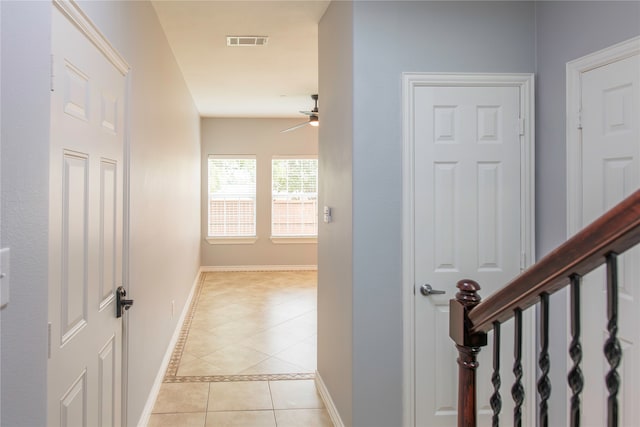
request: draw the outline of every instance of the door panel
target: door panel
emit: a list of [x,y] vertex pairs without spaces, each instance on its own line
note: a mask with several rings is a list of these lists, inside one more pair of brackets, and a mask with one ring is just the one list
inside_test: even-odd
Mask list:
[[117,374],[116,352],[115,334],[99,352],[99,379],[98,400],[99,404],[98,411],[99,426],[111,426],[115,425],[114,421],[115,409],[114,407],[116,392],[115,388],[118,383]]
[[87,425],[87,399],[86,376],[86,370],[84,370],[80,376],[74,382],[61,399],[60,425],[64,427],[83,426]]
[[51,348],[48,369],[48,426],[117,426],[121,425],[122,361],[122,321],[115,318],[115,290],[122,282],[123,179],[124,117],[125,77],[106,57],[57,7],[53,7],[52,20],[53,84],[51,107],[49,265],[49,318],[51,334]]
[[119,251],[118,244],[119,233],[118,226],[118,186],[117,177],[118,173],[116,161],[108,159],[101,159],[100,166],[100,199],[101,203],[100,210],[100,251],[99,258],[100,262],[99,301],[100,310],[111,303],[115,297],[117,276],[119,267],[118,262]]
[[[582,223],[584,227],[640,187],[640,56],[636,55],[584,73],[581,86],[582,98]],[[583,425],[596,426],[606,425],[606,391],[604,378],[609,368],[603,353],[604,343],[607,337],[606,297],[604,268],[600,268],[586,277],[583,284],[582,304],[588,316],[583,316],[583,367],[585,379],[585,389],[583,399]],[[618,335],[623,352],[622,362],[618,369],[622,382],[620,397],[620,426],[640,426],[640,414],[635,403],[640,392],[640,369],[635,361],[640,360],[640,335],[638,327],[640,323],[640,303],[638,296],[640,269],[640,249],[634,248],[619,259],[619,326]]]
[[88,157],[83,154],[65,152],[63,156],[62,197],[62,250],[61,254],[63,267],[61,284],[62,300],[61,306],[63,323],[61,345],[65,344],[87,325],[87,282],[88,238],[87,234],[88,214]]
[[[457,280],[469,278],[479,281],[485,297],[519,273],[521,258],[521,152],[519,128],[520,96],[518,87],[417,87],[414,96],[414,124],[415,283],[418,287],[426,283],[447,293],[443,295],[422,296],[418,291],[415,297],[415,335],[416,426],[453,426],[457,424],[457,353],[449,335],[449,299],[455,297]],[[488,421],[490,385],[490,351],[480,354],[478,406],[482,415],[481,424]],[[505,333],[503,337],[504,361],[512,352],[511,337]],[[513,376],[508,367],[502,371],[503,384],[509,384]],[[505,399],[504,411],[509,411],[509,399]],[[511,417],[505,417],[502,425],[508,425]],[[503,387],[503,395],[509,392]]]

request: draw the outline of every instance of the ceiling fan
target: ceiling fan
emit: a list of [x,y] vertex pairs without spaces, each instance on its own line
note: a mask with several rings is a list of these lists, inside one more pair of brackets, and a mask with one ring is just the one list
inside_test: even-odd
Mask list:
[[294,130],[300,128],[304,126],[309,125],[316,127],[319,125],[319,121],[318,98],[318,94],[314,94],[310,96],[315,102],[314,108],[310,111],[300,111],[300,113],[304,114],[309,116],[309,121],[298,124],[294,126],[281,131],[282,133]]

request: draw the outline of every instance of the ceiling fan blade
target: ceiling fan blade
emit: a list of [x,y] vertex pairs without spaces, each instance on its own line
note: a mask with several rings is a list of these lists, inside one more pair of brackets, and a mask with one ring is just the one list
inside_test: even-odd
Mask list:
[[303,122],[292,127],[285,129],[279,132],[282,133],[287,132],[309,125],[310,122]]
[[314,116],[319,116],[319,112],[317,111],[299,111],[300,113],[310,116],[316,115]]

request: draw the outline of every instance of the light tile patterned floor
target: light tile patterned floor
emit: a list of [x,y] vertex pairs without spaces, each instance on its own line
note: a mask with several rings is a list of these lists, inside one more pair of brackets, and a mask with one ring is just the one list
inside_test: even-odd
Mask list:
[[284,381],[256,381],[196,383],[165,383],[162,387],[148,425],[150,427],[178,426],[209,427],[263,427],[334,427],[315,388],[314,380],[286,380]]
[[313,378],[316,366],[316,272],[217,272],[203,274],[191,312],[187,319],[149,422],[150,427],[164,426],[211,427],[229,426],[266,427],[333,427],[328,414],[316,390]]

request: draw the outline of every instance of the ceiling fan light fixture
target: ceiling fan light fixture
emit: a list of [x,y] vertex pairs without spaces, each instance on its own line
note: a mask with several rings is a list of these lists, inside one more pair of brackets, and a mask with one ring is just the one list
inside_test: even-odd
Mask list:
[[305,126],[310,125],[314,127],[319,127],[319,121],[318,98],[318,94],[314,94],[310,96],[314,101],[314,106],[313,110],[309,111],[301,111],[299,112],[308,116],[309,116],[309,120],[305,122],[298,124],[286,129],[282,130],[281,133],[285,133]]

